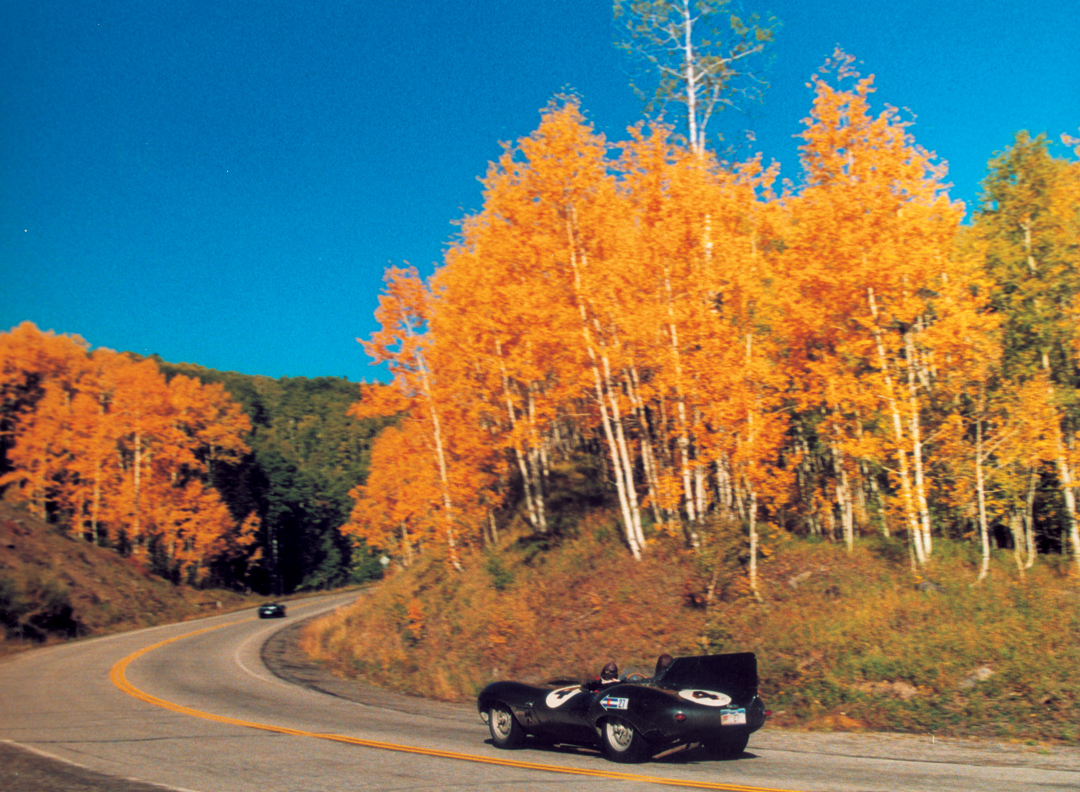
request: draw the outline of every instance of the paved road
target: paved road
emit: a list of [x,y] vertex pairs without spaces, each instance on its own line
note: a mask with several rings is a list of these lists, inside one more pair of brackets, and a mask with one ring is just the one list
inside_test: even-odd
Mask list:
[[289,651],[290,642],[275,634],[313,613],[340,605],[355,595],[292,602],[286,621],[260,621],[248,612],[53,647],[9,658],[0,664],[0,787],[6,790],[70,790],[140,792],[162,788],[195,792],[266,792],[308,790],[472,790],[496,786],[507,792],[545,787],[572,792],[657,790],[663,783],[688,787],[836,792],[989,790],[1080,790],[1080,749],[1040,751],[1016,747],[887,735],[818,735],[765,729],[752,737],[748,752],[735,761],[713,761],[686,751],[642,766],[614,766],[590,752],[535,748],[501,753],[486,742],[487,734],[472,708],[389,694],[324,676]]

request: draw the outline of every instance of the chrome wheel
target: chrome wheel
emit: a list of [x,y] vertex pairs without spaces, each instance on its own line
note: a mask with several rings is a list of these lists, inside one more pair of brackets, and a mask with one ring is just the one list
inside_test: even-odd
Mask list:
[[629,750],[633,742],[634,732],[632,727],[619,721],[608,721],[605,727],[608,741],[612,749],[616,751],[623,752]]
[[488,724],[494,746],[501,748],[514,748],[519,746],[524,739],[524,731],[508,708],[501,704],[493,706],[489,711]]
[[512,732],[513,722],[513,717],[511,713],[501,709],[493,709],[491,713],[491,728],[493,733],[493,737],[497,740],[504,741],[509,738]]
[[603,729],[601,733],[604,753],[609,760],[621,763],[632,763],[642,761],[648,758],[647,753],[648,747],[644,738],[630,723],[618,718],[611,717],[604,722]]

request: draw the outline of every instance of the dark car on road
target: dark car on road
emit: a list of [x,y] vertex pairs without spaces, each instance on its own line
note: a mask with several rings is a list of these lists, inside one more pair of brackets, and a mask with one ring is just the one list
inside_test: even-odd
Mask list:
[[768,713],[759,697],[756,657],[752,652],[675,658],[668,667],[650,679],[636,673],[607,685],[579,684],[564,680],[537,686],[511,681],[494,682],[483,689],[478,698],[478,711],[489,727],[493,744],[500,748],[522,747],[528,734],[545,743],[599,747],[607,759],[617,762],[640,762],[677,746],[698,744],[714,757],[729,758],[743,754],[751,733],[763,727]]
[[275,603],[266,603],[259,607],[258,612],[259,618],[284,618],[286,615],[286,607],[284,604],[273,602]]

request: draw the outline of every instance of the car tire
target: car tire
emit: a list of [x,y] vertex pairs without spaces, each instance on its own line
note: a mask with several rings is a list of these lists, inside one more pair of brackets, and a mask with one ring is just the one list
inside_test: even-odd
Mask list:
[[730,729],[722,734],[720,738],[706,742],[704,746],[710,756],[720,759],[732,759],[741,756],[747,746],[750,734],[748,730],[740,729]]
[[502,704],[495,704],[488,710],[488,724],[493,744],[499,749],[512,749],[520,747],[524,741],[525,735],[524,729],[518,722],[509,708]]
[[614,717],[609,717],[601,726],[601,737],[603,752],[608,760],[619,763],[637,763],[648,759],[648,745],[643,735],[630,722]]

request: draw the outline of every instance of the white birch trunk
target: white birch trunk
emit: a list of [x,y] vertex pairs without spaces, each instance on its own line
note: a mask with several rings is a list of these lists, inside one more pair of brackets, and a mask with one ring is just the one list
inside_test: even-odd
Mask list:
[[[743,476],[743,483],[749,496],[748,502],[749,506],[748,517],[750,548],[749,573],[749,581],[751,590],[758,602],[762,600],[758,587],[757,574],[757,556],[758,538],[756,526],[757,506],[756,492],[753,483]],[[756,442],[755,415],[753,405],[748,409],[747,418],[747,446],[750,451],[749,458],[754,460],[753,451]],[[747,332],[746,339],[746,370],[749,375],[752,371],[752,344],[753,336]]]
[[749,509],[748,518],[750,551],[749,564],[749,585],[754,596],[758,601],[762,600],[758,585],[757,574],[758,535],[756,528],[756,493],[751,485],[747,484],[749,491]]
[[1076,498],[1072,473],[1066,453],[1066,448],[1059,434],[1058,443],[1058,466],[1062,490],[1066,506],[1067,520],[1067,532],[1078,574],[1080,574],[1080,532],[1076,512]]
[[1027,556],[1024,567],[1028,569],[1033,567],[1037,551],[1034,539],[1034,503],[1038,478],[1038,472],[1036,467],[1031,467],[1028,492],[1025,506],[1024,523]]
[[[448,554],[450,562],[457,571],[463,571],[458,554],[454,523],[454,513],[448,476],[448,470],[441,431],[441,425],[435,405],[434,395],[429,373],[423,354],[417,350],[416,357],[432,427],[432,436],[440,478]],[[407,332],[412,336],[411,326]]]
[[434,439],[438,466],[442,488],[442,496],[445,518],[447,542],[449,557],[452,564],[457,571],[463,571],[457,551],[452,502],[449,489],[448,472],[443,445],[440,422],[433,401],[429,399],[429,411],[432,422]]
[[1018,572],[1022,578],[1025,576],[1025,569],[1023,559],[1024,548],[1026,543],[1024,534],[1025,530],[1022,516],[1017,509],[1011,509],[1009,516],[1009,526],[1014,544],[1014,559]]
[[929,560],[932,549],[932,543],[928,504],[925,491],[922,442],[921,437],[920,407],[917,393],[918,383],[916,373],[916,351],[910,331],[905,334],[905,344],[907,352],[907,365],[909,390],[910,412],[909,420],[912,449],[911,453],[914,470],[916,499],[918,506],[924,558]]
[[659,490],[659,485],[657,465],[651,442],[646,436],[642,441],[642,460],[649,497],[649,503],[655,522],[665,522],[667,517],[666,511],[659,506],[657,494]]
[[[520,439],[514,443],[514,455],[521,475],[527,520],[534,531],[546,533],[546,518],[544,513],[542,488],[540,484],[540,477],[532,448],[523,450],[521,446],[524,441]],[[517,411],[513,404],[509,380],[501,355],[501,345],[496,340],[496,351],[499,358],[500,370],[504,394],[504,399],[511,428],[516,435],[518,423]],[[532,412],[532,396],[529,392],[530,412]],[[530,424],[533,424],[533,415],[530,414]]]
[[535,397],[534,387],[530,385],[527,392],[528,400],[528,411],[531,440],[530,445],[530,452],[531,470],[533,477],[534,505],[538,521],[538,530],[546,535],[548,528],[546,513],[545,500],[547,471],[546,456],[544,446],[544,438],[538,430],[537,425]]
[[612,380],[609,361],[606,355],[601,355],[606,389],[608,395],[619,455],[622,462],[622,469],[626,480],[625,485],[628,503],[630,508],[631,523],[629,527],[639,548],[644,549],[644,539],[640,516],[640,509],[633,474],[634,468],[624,430],[624,424],[619,406],[618,390]]
[[[697,512],[703,520],[707,507],[707,493],[706,470],[703,465],[699,464],[694,469],[695,498],[697,502]],[[695,542],[699,542],[696,530],[694,533]],[[697,547],[698,543],[693,546]]]
[[[1067,534],[1072,551],[1077,573],[1080,576],[1080,532],[1076,511],[1076,503],[1075,486],[1068,457],[1068,449],[1059,420],[1056,430],[1057,464],[1061,487],[1066,506],[1067,522]],[[1046,371],[1049,384],[1050,368],[1048,354],[1044,351],[1042,357],[1044,369]],[[1065,537],[1063,535],[1062,550],[1064,554]]]
[[134,485],[133,502],[133,511],[132,542],[138,541],[141,547],[141,521],[140,506],[141,484],[142,450],[142,436],[140,431],[136,430],[134,434],[134,458],[133,481]]
[[984,476],[983,469],[983,452],[982,423],[981,418],[976,418],[976,442],[975,467],[979,528],[982,554],[982,562],[977,582],[981,582],[988,575],[990,559],[990,551],[986,513]]
[[689,128],[689,137],[692,151],[700,156],[704,150],[704,130],[699,130],[698,125],[697,91],[698,87],[696,74],[694,49],[692,37],[694,20],[692,14],[689,0],[683,0],[682,7],[683,23],[683,33],[684,77],[686,84],[686,98]]
[[923,545],[920,538],[921,529],[915,504],[912,484],[909,472],[902,419],[896,399],[888,361],[877,320],[878,314],[872,288],[868,288],[868,299],[873,321],[872,326],[880,365],[885,383],[885,395],[891,414],[903,503],[907,522],[910,541],[913,548],[915,562],[921,567],[927,562],[923,552]]
[[734,512],[735,500],[735,496],[729,460],[726,455],[720,458],[716,463],[716,472],[718,492],[718,497],[721,505],[726,511],[729,516]]
[[874,476],[868,475],[864,472],[864,477],[868,484],[875,500],[878,506],[878,510],[881,522],[883,536],[889,538],[891,535],[887,519],[885,513],[884,503],[877,480]]
[[624,533],[630,550],[635,560],[641,560],[642,545],[637,538],[640,526],[635,531],[633,510],[631,504],[631,494],[627,490],[624,472],[612,419],[609,417],[604,385],[597,353],[589,329],[588,316],[583,296],[577,248],[573,228],[573,210],[571,209],[566,220],[568,245],[574,285],[574,295],[578,305],[583,338],[593,374],[598,406],[600,411],[602,425],[609,450],[609,455],[623,519]]
[[834,441],[831,445],[836,472],[835,485],[837,502],[840,512],[843,537],[848,553],[853,552],[854,538],[854,511],[852,494],[844,459],[843,452],[838,442]]
[[697,533],[693,526],[698,522],[700,515],[697,509],[691,477],[690,444],[686,407],[683,389],[683,377],[681,356],[679,348],[678,333],[674,312],[674,298],[671,287],[670,272],[665,264],[664,281],[667,303],[670,350],[675,370],[675,392],[678,427],[677,443],[680,457],[680,467],[683,489],[684,506],[690,527],[688,533],[691,544],[696,550],[700,545]]
[[400,524],[401,531],[402,554],[404,561],[404,566],[407,567],[412,563],[413,555],[412,544],[409,537],[406,524],[403,520]]
[[636,366],[632,366],[629,370],[629,392],[634,412],[641,427],[641,455],[651,511],[656,522],[663,522],[667,520],[667,512],[659,506],[657,495],[659,491],[659,474],[656,456],[652,446],[654,435],[648,419],[647,411],[643,400],[640,395],[640,379]]
[[614,432],[608,414],[602,381],[599,370],[594,360],[592,365],[598,402],[601,415],[601,421],[608,446],[610,459],[612,466],[612,474],[615,482],[624,524],[624,534],[632,554],[635,560],[641,560],[641,548],[638,543],[634,529],[630,503],[623,474],[621,461]]

